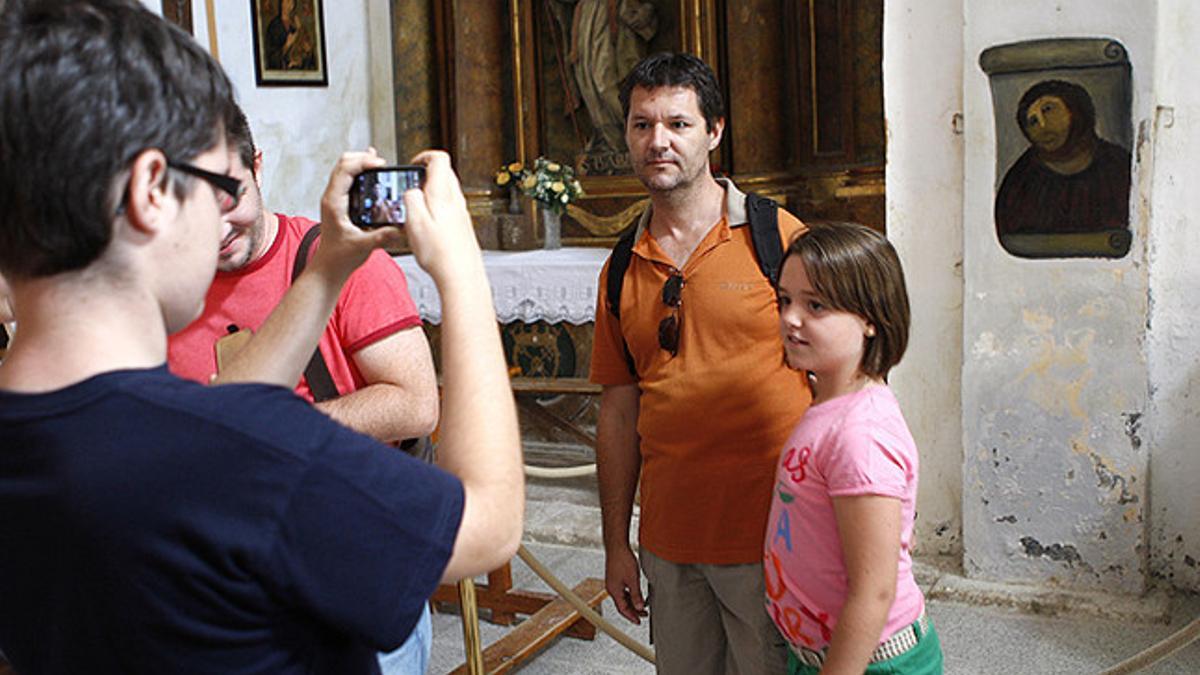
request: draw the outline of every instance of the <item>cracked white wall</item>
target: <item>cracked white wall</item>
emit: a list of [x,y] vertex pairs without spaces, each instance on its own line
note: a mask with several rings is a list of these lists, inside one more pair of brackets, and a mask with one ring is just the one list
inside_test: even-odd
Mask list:
[[[1118,0],[1062,0],[1051,3],[1013,3],[1002,0],[887,0],[885,7],[885,105],[889,134],[888,230],[906,265],[914,302],[913,346],[893,381],[922,450],[922,494],[917,536],[924,550],[955,551],[955,528],[960,522],[966,573],[985,579],[1138,592],[1154,577],[1191,589],[1200,588],[1200,448],[1200,403],[1193,394],[1200,380],[1200,316],[1190,299],[1200,291],[1200,230],[1189,225],[1200,209],[1200,91],[1193,86],[1200,69],[1194,37],[1200,27],[1200,6],[1185,0],[1129,3]],[[978,60],[985,48],[1028,39],[1107,36],[1127,48],[1132,69],[1133,183],[1130,225],[1134,243],[1126,258],[1030,260],[1013,257],[1001,248],[995,235],[996,125],[987,77]]]
[[988,78],[978,64],[981,51],[996,45],[1049,37],[1099,37],[1115,39],[1126,47],[1132,67],[1133,122],[1139,146],[1147,142],[1145,122],[1153,116],[1154,18],[1153,4],[1087,0],[1064,0],[1051,4],[984,0],[965,3],[964,112],[967,132],[963,216],[966,299],[963,315],[963,470],[964,569],[969,575],[989,579],[1141,592],[1145,586],[1149,450],[1134,433],[1148,409],[1148,369],[1145,350],[1148,286],[1145,244],[1149,230],[1146,174],[1141,152],[1135,150],[1130,226],[1135,238],[1132,250],[1122,259],[1025,259],[1012,256],[999,246],[994,225],[997,125],[1015,124],[1009,119],[995,120]]
[[961,554],[962,433],[959,414],[962,349],[962,218],[963,140],[961,129],[963,52],[961,38],[962,0],[889,0],[885,3],[883,72],[887,146],[887,229],[904,265],[912,310],[912,326],[907,353],[890,378],[920,451],[921,473],[915,533],[918,553]]
[[1156,72],[1152,191],[1150,206],[1153,224],[1148,253],[1150,276],[1150,310],[1147,342],[1149,357],[1151,403],[1142,435],[1151,452],[1150,562],[1152,574],[1177,586],[1200,590],[1200,440],[1200,316],[1195,299],[1200,291],[1200,267],[1195,260],[1200,251],[1200,228],[1196,223],[1200,209],[1200,92],[1195,84],[1200,72],[1200,51],[1195,40],[1200,28],[1200,5],[1190,0],[1160,0]]

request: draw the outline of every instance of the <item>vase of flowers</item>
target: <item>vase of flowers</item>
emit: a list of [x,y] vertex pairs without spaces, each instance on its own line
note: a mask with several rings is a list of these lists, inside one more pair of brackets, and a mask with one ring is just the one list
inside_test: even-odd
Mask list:
[[548,249],[561,248],[561,218],[570,203],[583,194],[583,190],[571,166],[539,156],[529,169],[517,162],[510,163],[497,172],[496,183],[501,186],[513,184],[518,185],[521,192],[538,202],[543,228],[544,247]]
[[499,168],[494,179],[496,185],[507,190],[509,195],[508,214],[518,214],[522,213],[519,199],[521,192],[521,184],[529,172],[521,162],[512,162]]

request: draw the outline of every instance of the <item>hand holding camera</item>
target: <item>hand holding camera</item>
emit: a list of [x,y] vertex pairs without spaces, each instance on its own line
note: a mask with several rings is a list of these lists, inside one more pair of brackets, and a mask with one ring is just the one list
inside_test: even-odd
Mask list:
[[403,236],[396,227],[383,227],[367,230],[361,229],[352,223],[349,213],[349,195],[356,176],[368,170],[382,168],[386,162],[371,148],[364,152],[348,152],[343,154],[332,171],[321,202],[321,234],[320,243],[308,266],[329,273],[339,285],[363,262],[375,248],[397,246],[403,242]]
[[425,167],[420,165],[409,165],[367,169],[356,176],[350,190],[349,199],[349,216],[352,223],[363,229],[372,229],[385,226],[403,226],[405,219],[404,191],[415,188],[419,189],[424,185]]
[[476,275],[486,284],[481,255],[466,201],[447,154],[441,151],[425,151],[413,158],[413,163],[424,167],[426,171],[424,186],[420,191],[411,191],[405,194],[407,217],[406,229],[409,244],[419,264],[433,277],[445,298],[445,285],[470,278],[471,283],[477,282]]
[[441,285],[452,273],[461,276],[468,270],[476,270],[483,276],[481,257],[464,196],[447,154],[438,150],[419,153],[408,166],[387,166],[372,147],[365,152],[345,152],[334,169],[321,203],[322,221],[321,243],[309,266],[328,265],[337,270],[339,279],[343,280],[378,246],[398,246],[404,242],[401,225],[418,262]]

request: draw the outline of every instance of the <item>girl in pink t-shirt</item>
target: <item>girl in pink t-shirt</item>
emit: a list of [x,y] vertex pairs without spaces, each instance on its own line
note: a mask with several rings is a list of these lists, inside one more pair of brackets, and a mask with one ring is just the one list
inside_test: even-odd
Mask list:
[[789,673],[942,673],[942,655],[937,637],[925,614],[924,599],[912,576],[911,546],[918,477],[918,451],[885,377],[905,352],[909,322],[909,306],[902,269],[894,249],[882,235],[864,226],[838,223],[814,227],[795,239],[786,251],[778,286],[781,331],[788,366],[808,373],[815,398],[781,452],[766,535],[764,561],[768,611],[790,647]]

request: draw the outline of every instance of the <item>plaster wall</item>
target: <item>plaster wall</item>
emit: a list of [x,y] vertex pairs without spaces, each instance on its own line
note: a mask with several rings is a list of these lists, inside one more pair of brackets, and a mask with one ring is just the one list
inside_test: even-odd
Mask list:
[[[1143,590],[1148,569],[1149,447],[1140,432],[1150,403],[1146,332],[1148,301],[1147,243],[1150,232],[1150,172],[1145,163],[1154,117],[1156,3],[1115,0],[1063,0],[1053,3],[1014,3],[1003,0],[973,0],[965,4],[963,96],[966,135],[963,218],[963,258],[965,274],[962,396],[964,569],[969,576],[1003,581],[1060,584],[1078,588],[1103,588],[1135,593]],[[1107,37],[1120,41],[1128,51],[1132,68],[1135,141],[1131,209],[1132,250],[1123,259],[1020,259],[1005,253],[996,239],[993,216],[996,175],[996,127],[987,77],[977,64],[981,51],[995,45],[1047,37]]]
[[920,451],[921,479],[917,508],[916,538],[918,552],[956,554],[961,551],[962,445],[961,409],[962,313],[962,280],[963,139],[961,133],[963,43],[961,38],[963,19],[962,0],[887,0],[885,6],[883,71],[885,115],[887,126],[887,220],[889,237],[903,261],[912,309],[912,325],[907,353],[890,378]]
[[1200,251],[1200,234],[1196,227],[1200,204],[1200,166],[1200,90],[1194,85],[1200,75],[1200,52],[1194,39],[1200,29],[1200,5],[1190,0],[1160,0],[1158,15],[1158,53],[1154,79],[1155,99],[1150,210],[1153,224],[1147,255],[1149,278],[1148,361],[1151,387],[1143,441],[1151,450],[1151,573],[1182,588],[1200,589],[1200,445],[1200,316],[1195,305],[1200,286],[1200,268],[1194,259]]
[[[257,146],[263,151],[262,192],[268,209],[319,219],[319,201],[331,170],[343,151],[364,149],[373,144],[387,160],[396,162],[392,99],[390,15],[388,0],[367,0],[363,2],[324,2],[328,87],[257,87],[255,77],[249,1],[219,0],[214,3],[218,58],[235,86],[239,101],[248,116]],[[208,49],[210,43],[206,2],[192,1],[194,37]],[[161,12],[161,3],[143,0],[149,7]]]

